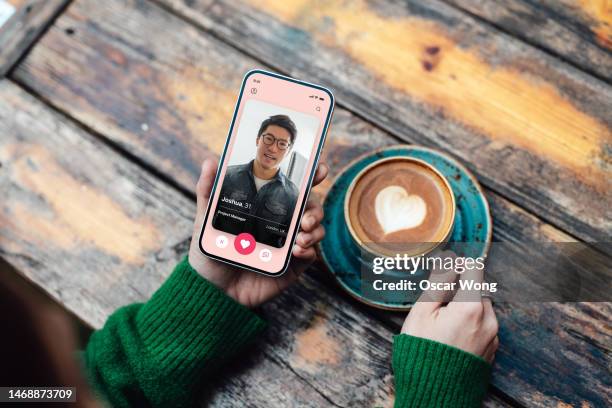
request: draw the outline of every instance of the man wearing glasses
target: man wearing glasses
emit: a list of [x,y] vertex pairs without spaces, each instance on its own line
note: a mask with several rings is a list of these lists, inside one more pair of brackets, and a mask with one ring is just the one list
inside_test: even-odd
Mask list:
[[297,136],[297,130],[293,121],[287,115],[274,115],[263,121],[260,127],[255,141],[257,149],[255,159],[245,164],[229,166],[225,176],[213,222],[214,228],[236,235],[243,232],[251,233],[257,242],[281,248],[285,242],[288,227],[292,217],[298,194],[298,188],[280,169],[281,163],[289,154]]

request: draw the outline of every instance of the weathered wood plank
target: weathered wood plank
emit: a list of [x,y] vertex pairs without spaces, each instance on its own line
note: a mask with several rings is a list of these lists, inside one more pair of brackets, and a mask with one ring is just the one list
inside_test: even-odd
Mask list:
[[[3,196],[0,215],[0,245],[3,256],[29,278],[93,327],[100,327],[109,313],[119,304],[140,299],[152,292],[165,277],[182,254],[192,221],[193,204],[156,180],[112,154],[109,150],[66,123],[66,118],[49,114],[48,109],[3,79],[0,83],[0,144],[1,181]],[[115,287],[122,287],[122,293],[115,292]],[[100,154],[91,154],[98,149]]]
[[[245,60],[238,52],[212,43],[170,15],[152,8],[148,2],[138,1],[125,3],[113,1],[94,4],[90,0],[71,5],[42,40],[44,49],[36,47],[33,53],[17,71],[16,78],[66,112],[135,154],[141,159],[168,174],[188,189],[195,183],[202,159],[211,152],[220,154],[241,78],[226,73],[245,72],[252,67],[252,61]],[[116,19],[123,13],[121,20]]]
[[[161,171],[188,190],[194,183],[201,158],[210,152],[218,152],[222,145],[236,92],[243,72],[255,65],[254,61],[211,38],[206,37],[182,22],[146,3],[139,2],[117,3],[78,2],[62,16],[16,73],[17,79],[45,97],[48,101],[104,135]],[[335,172],[352,157],[380,146],[396,143],[395,139],[375,128],[343,109],[337,109],[325,155]],[[555,374],[558,356],[539,353],[548,360],[534,368],[514,367],[510,358],[497,368],[496,377],[502,376],[512,387],[506,391],[517,401],[531,401],[531,396],[540,392],[540,384],[529,380]],[[538,350],[548,347],[546,342],[530,342],[520,333],[509,332],[505,339],[507,350],[533,350],[537,360]],[[523,219],[512,216],[519,209],[489,191],[489,196],[505,202],[509,227],[501,226],[502,237],[515,235]],[[563,378],[569,389],[576,388],[577,395],[583,395],[591,384],[602,380],[595,375],[582,379],[580,374]],[[589,355],[600,353],[600,349],[586,348],[576,341],[578,353],[587,356],[576,359],[578,365],[590,359]],[[556,399],[556,390],[544,384],[540,407]],[[538,305],[518,305],[517,310],[527,319],[537,314]],[[557,310],[552,325],[564,321],[563,311]],[[513,313],[502,323],[515,328]],[[404,135],[414,141],[420,140],[413,131]],[[556,230],[538,221],[538,228]],[[329,181],[322,186],[323,191],[331,185]],[[495,219],[505,215],[493,213]]]
[[1,1],[13,7],[13,15],[5,23],[0,25],[0,78],[4,77],[21,56],[25,53],[40,34],[63,8],[67,4],[68,0],[11,0],[7,2],[4,0]]
[[192,9],[185,17],[245,52],[284,72],[326,84],[335,89],[339,103],[404,139],[415,133],[419,143],[438,147],[464,159],[485,184],[554,224],[585,240],[604,241],[609,238],[612,225],[610,188],[612,124],[612,90],[608,85],[508,35],[501,33],[440,1],[375,1],[325,2],[317,0],[217,1],[212,4],[207,1],[158,0],[181,13],[188,7]]
[[503,1],[499,0],[444,0],[470,13],[478,16],[525,41],[547,50],[575,64],[585,71],[590,72],[612,83],[612,7],[607,0],[584,1],[572,0],[542,0],[535,2],[528,0]]
[[[100,327],[109,313],[123,305],[145,299],[167,276],[175,262],[186,252],[195,204],[171,189],[43,105],[8,81],[0,81],[0,161],[2,168],[0,183],[4,196],[0,210],[0,254],[28,278],[92,327]],[[392,406],[393,388],[390,367],[392,333],[375,320],[356,309],[350,308],[345,300],[306,275],[301,283],[274,302],[265,306],[262,313],[272,322],[266,335],[247,356],[235,362],[218,381],[219,388],[204,386],[205,400],[214,406],[250,406],[273,407],[300,406],[326,407],[335,404],[341,406]],[[492,395],[484,406],[491,407],[508,406]]]

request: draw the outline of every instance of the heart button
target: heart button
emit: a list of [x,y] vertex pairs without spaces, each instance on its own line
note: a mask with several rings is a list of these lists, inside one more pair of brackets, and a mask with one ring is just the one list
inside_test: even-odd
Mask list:
[[239,233],[234,240],[234,247],[238,253],[243,255],[247,255],[251,253],[255,250],[256,243],[255,239],[252,234],[246,233]]

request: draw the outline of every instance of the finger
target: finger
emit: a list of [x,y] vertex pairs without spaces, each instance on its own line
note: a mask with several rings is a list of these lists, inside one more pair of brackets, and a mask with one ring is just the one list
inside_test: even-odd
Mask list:
[[482,358],[490,364],[493,362],[494,358],[495,352],[494,353],[490,347],[488,347],[483,354]]
[[298,278],[317,258],[317,254],[314,247],[307,248],[303,248],[298,245],[294,245],[292,252],[294,258],[289,269],[289,272],[296,275]]
[[283,291],[297,281],[303,271],[301,268],[298,272],[295,268],[290,269],[284,274],[281,277],[273,279],[277,287],[277,294]]
[[329,167],[324,163],[319,163],[313,182],[313,186],[315,186],[321,183],[327,176],[329,171]]
[[204,160],[204,161],[201,167],[201,172],[196,186],[197,206],[198,213],[203,213],[206,209],[215,178],[218,165],[218,162],[216,158],[212,158]]
[[[480,285],[483,281],[484,275],[484,269],[480,269],[475,267],[468,269],[462,263],[462,266],[465,270],[460,275],[458,289],[453,300],[455,302],[480,302],[482,297],[480,289]],[[460,268],[459,258],[455,259],[456,270]],[[463,290],[461,287],[462,284],[466,286]],[[465,262],[465,258],[463,258],[463,262]]]
[[316,229],[311,232],[300,232],[296,240],[296,244],[305,249],[310,247],[320,242],[324,238],[325,234],[325,229],[323,226],[319,225]]
[[483,308],[483,324],[485,325],[488,332],[490,336],[497,336],[499,328],[499,324],[493,307],[491,299],[487,297],[482,298]]
[[315,195],[311,195],[308,200],[305,209],[305,211],[309,211],[309,210],[318,206],[321,206],[319,198]]
[[309,200],[307,205],[307,209],[304,214],[302,218],[301,226],[302,230],[306,232],[310,232],[317,228],[320,224],[324,216],[323,208],[322,208],[321,204],[314,200]]
[[314,248],[315,247],[304,248],[298,245],[294,245],[292,252],[293,256],[300,259],[300,260],[305,261],[311,262],[315,260],[316,260],[316,252]]
[[482,301],[485,314],[486,315],[491,315],[494,317],[495,317],[495,313],[493,308],[492,301],[489,297],[482,297]]
[[[436,261],[428,279],[432,285],[432,289],[423,291],[417,302],[413,308],[425,312],[432,313],[444,304],[452,299],[453,291],[451,287],[456,285],[449,285],[456,281],[458,275],[451,269],[443,269],[444,264]],[[451,251],[444,251],[435,257],[443,260],[448,257],[452,257],[456,255]],[[439,289],[441,286],[443,290],[435,290],[434,288]]]
[[492,350],[493,354],[498,350],[500,342],[499,337],[500,336],[495,336],[495,337],[492,342],[491,345]]
[[296,245],[292,251],[295,259],[292,262],[286,273],[279,278],[273,280],[277,283],[279,293],[280,292],[294,283],[309,267],[316,258],[316,253],[313,248],[305,250]]
[[499,346],[499,338],[496,336],[487,346],[484,353],[483,352],[483,357],[487,362],[492,363],[495,357],[496,352]]

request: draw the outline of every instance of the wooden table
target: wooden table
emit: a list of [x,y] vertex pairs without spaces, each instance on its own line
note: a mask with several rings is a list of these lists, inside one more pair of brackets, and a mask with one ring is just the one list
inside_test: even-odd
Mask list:
[[[350,1],[111,0],[39,1],[11,0],[19,8],[21,25],[0,31],[0,69],[8,75],[0,81],[0,255],[91,327],[98,328],[118,306],[145,299],[158,287],[188,248],[195,206],[193,190],[203,158],[221,151],[240,80],[248,68],[261,67],[330,86],[339,101],[324,154],[334,176],[354,156],[388,144],[413,143],[436,147],[456,157],[479,177],[492,208],[495,240],[513,242],[528,256],[529,242],[578,240],[593,243],[609,241],[612,229],[611,194],[612,150],[612,11],[609,1],[544,0]],[[357,303],[339,290],[320,264],[297,285],[261,311],[271,323],[265,338],[210,385],[209,403],[216,406],[339,406],[392,406],[394,391],[390,363],[392,335],[398,331],[404,315],[377,311]],[[610,303],[497,304],[501,340],[486,407],[603,407],[612,404]],[[314,191],[323,195],[332,183],[328,180]]]

